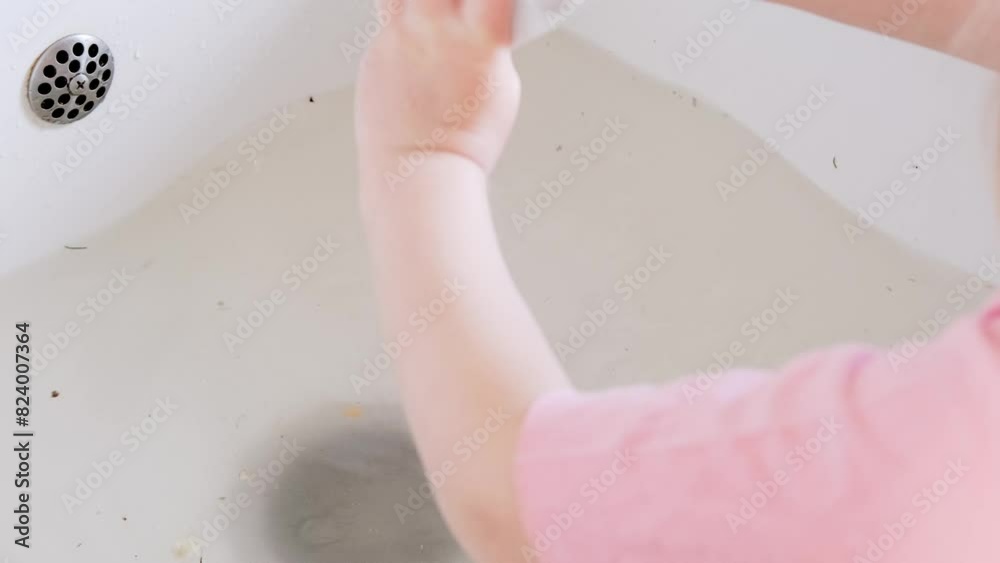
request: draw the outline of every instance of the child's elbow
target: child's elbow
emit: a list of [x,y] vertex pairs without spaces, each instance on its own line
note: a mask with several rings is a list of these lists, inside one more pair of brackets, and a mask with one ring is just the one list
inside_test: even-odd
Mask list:
[[476,563],[508,563],[521,560],[523,548],[526,544],[519,516],[513,502],[496,503],[491,500],[466,498],[462,500],[456,499],[443,509],[451,528],[459,542]]

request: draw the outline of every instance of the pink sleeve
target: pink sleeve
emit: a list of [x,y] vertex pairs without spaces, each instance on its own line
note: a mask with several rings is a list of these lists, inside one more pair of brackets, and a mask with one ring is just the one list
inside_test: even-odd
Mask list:
[[527,543],[522,549],[524,560],[551,563],[761,563],[765,562],[920,563],[1000,561],[1000,305],[983,315],[957,322],[930,344],[922,338],[889,352],[857,347],[834,349],[804,357],[777,374],[736,372],[716,381],[690,379],[666,388],[630,388],[597,394],[561,393],[542,398],[529,414],[520,442],[516,476]]

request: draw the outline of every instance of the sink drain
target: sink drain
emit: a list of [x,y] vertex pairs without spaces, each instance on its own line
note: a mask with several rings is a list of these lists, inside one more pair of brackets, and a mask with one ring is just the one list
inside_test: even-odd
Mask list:
[[78,121],[93,111],[106,97],[114,77],[114,58],[108,45],[101,39],[91,35],[77,34],[58,39],[44,51],[33,66],[29,80],[27,93],[30,106],[37,116],[46,122],[66,124]]

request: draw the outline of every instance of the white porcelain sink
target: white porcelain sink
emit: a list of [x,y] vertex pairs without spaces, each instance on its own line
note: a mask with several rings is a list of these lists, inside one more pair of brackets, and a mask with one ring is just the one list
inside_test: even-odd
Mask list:
[[[102,2],[100,8],[66,0],[6,5],[7,48],[0,50],[0,77],[8,87],[0,90],[0,232],[6,235],[0,274],[68,245],[83,244],[92,233],[117,221],[161,191],[213,147],[272,108],[350,84],[367,34],[377,27],[368,0],[333,2],[295,0],[277,5],[230,0],[154,1],[139,5],[121,0]],[[972,271],[982,256],[995,251],[990,186],[993,160],[991,120],[987,118],[993,75],[977,68],[872,34],[866,34],[763,3],[729,0],[706,3],[638,1],[622,5],[610,2],[570,0],[560,3],[565,25],[656,78],[686,87],[730,114],[762,138],[777,135],[776,122],[805,103],[812,87],[827,86],[836,96],[790,139],[781,138],[781,152],[815,184],[850,210],[872,206],[878,192],[889,188],[910,159],[932,146],[939,127],[952,128],[963,140],[933,167],[878,222],[878,226],[922,253]],[[109,103],[75,127],[46,127],[29,114],[21,87],[35,57],[54,39],[77,31],[105,38],[117,54],[118,70]],[[733,23],[713,28],[727,8]]]
[[[356,60],[340,56],[367,17],[367,2],[323,3],[115,2],[98,7],[69,2],[19,51],[0,49],[1,94],[0,185],[0,323],[31,322],[35,353],[32,426],[35,431],[32,551],[9,547],[10,561],[200,561],[211,563],[462,560],[429,502],[401,523],[395,505],[420,501],[422,477],[398,411],[391,367],[359,392],[352,379],[380,356],[366,256],[357,216],[350,82]],[[521,120],[493,182],[496,224],[512,269],[553,345],[568,343],[589,312],[611,297],[622,311],[564,360],[577,382],[588,388],[665,380],[715,367],[735,342],[743,345],[742,365],[771,367],[806,349],[848,339],[889,344],[916,332],[993,249],[985,72],[765,6],[752,6],[691,66],[679,71],[671,54],[728,2],[707,6],[637,2],[624,7],[595,1],[581,5],[566,23],[581,35],[559,32],[518,51],[526,92]],[[152,68],[164,77],[124,119],[107,107],[73,127],[44,127],[26,115],[20,85],[36,52],[68,32],[94,33],[116,48],[120,65],[112,97],[127,96]],[[852,240],[843,229],[897,177],[911,185],[873,229]],[[104,118],[114,127],[72,173],[56,180],[50,164],[85,139]],[[917,182],[902,166],[950,126],[962,136]],[[659,249],[671,255],[663,270],[624,296],[617,284]],[[734,191],[719,189],[769,138],[781,145]],[[812,112],[800,129],[786,114],[801,106]],[[778,298],[792,305],[776,319],[767,313]],[[36,8],[5,6],[15,22]]]

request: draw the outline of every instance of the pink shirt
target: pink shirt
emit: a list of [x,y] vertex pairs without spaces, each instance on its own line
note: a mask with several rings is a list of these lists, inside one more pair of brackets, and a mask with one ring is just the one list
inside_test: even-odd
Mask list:
[[[738,372],[716,381],[690,379],[666,388],[631,388],[596,394],[565,392],[542,398],[528,416],[519,448],[517,478],[523,520],[530,542],[522,548],[523,560],[550,563],[955,563],[1000,562],[1000,301],[979,316],[958,321],[931,340],[922,338],[889,352],[853,345],[804,356],[777,373]],[[922,330],[933,333],[933,323],[923,323]]]

